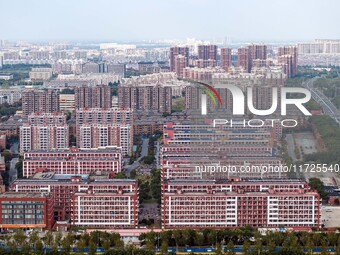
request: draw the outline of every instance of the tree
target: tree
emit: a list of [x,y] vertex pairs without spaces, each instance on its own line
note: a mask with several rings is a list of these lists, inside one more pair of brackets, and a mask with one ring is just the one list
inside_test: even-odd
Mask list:
[[327,193],[324,189],[324,186],[321,180],[318,178],[316,178],[314,177],[309,179],[309,184],[310,188],[314,189],[315,191],[316,189],[319,194],[320,194],[321,198],[326,199],[327,199]]
[[13,238],[15,242],[17,247],[22,247],[22,246],[26,240],[26,236],[23,231],[22,229],[18,229],[14,235]]
[[13,156],[9,150],[4,150],[3,153],[4,159],[5,157],[5,162],[8,162],[12,160]]
[[216,245],[217,241],[217,231],[214,229],[209,229],[207,233],[207,239],[209,243],[210,244],[212,245]]
[[117,179],[125,179],[126,177],[126,175],[122,172],[115,174],[114,178]]
[[103,247],[105,251],[111,250],[110,249],[110,241],[109,240],[105,240],[103,243]]
[[307,251],[309,251],[312,255],[312,252],[314,248],[315,247],[311,238],[310,236],[307,241],[306,247]]
[[86,246],[85,242],[81,237],[80,240],[79,239],[76,245],[77,251],[78,254],[82,254],[84,249],[86,248]]
[[267,252],[270,254],[274,254],[275,252],[276,245],[274,241],[275,240],[273,240],[269,238],[269,239],[267,243]]
[[42,254],[43,252],[43,244],[40,239],[39,239],[36,244],[36,250],[38,254]]
[[340,236],[337,240],[337,245],[335,249],[335,251],[336,255],[340,255]]
[[261,254],[263,250],[262,240],[260,234],[258,233],[256,233],[255,237],[254,252],[257,254]]
[[180,243],[182,238],[182,234],[181,230],[177,229],[173,231],[173,237],[175,241],[176,245],[176,252],[178,249],[178,247]]
[[328,251],[328,245],[325,239],[324,238],[321,242],[321,247],[320,252],[321,250],[321,255],[325,255],[329,254]]
[[136,169],[134,169],[130,171],[130,177],[131,179],[135,179],[137,175],[137,173]]
[[71,250],[71,245],[73,242],[73,237],[69,232],[68,235],[65,237],[63,239],[61,245],[62,243],[62,247],[64,251],[64,252],[69,253]]
[[29,243],[27,242],[25,242],[22,246],[22,252],[25,253],[29,254],[31,250],[31,247]]
[[286,238],[282,245],[281,254],[284,255],[292,255],[290,254],[299,255],[303,255],[304,253],[301,246],[299,245],[297,241],[297,237],[293,234],[295,233],[289,233],[286,237]]
[[332,232],[327,234],[327,238],[329,242],[329,246],[333,246],[335,250],[337,244],[338,238],[338,234],[334,232]]
[[148,156],[144,156],[142,159],[143,163],[150,165],[151,164],[154,162],[155,158],[153,155],[146,155]]
[[15,167],[17,171],[18,178],[23,178],[23,163],[22,158],[19,158],[19,160],[16,164]]
[[228,250],[227,254],[229,255],[233,255],[237,254],[235,252],[235,248],[234,244],[232,240],[230,240],[227,246],[227,250]]
[[334,201],[334,205],[339,205],[340,203],[339,198],[335,198]]
[[155,232],[151,231],[153,232],[150,232],[146,233],[146,250],[150,251],[154,251],[155,247],[155,242],[156,236]]
[[161,254],[164,255],[168,254],[168,242],[166,240],[162,240],[160,250]]
[[115,248],[118,250],[122,250],[124,247],[124,241],[120,239],[121,240],[117,240],[116,243]]
[[46,245],[50,248],[52,245],[54,241],[53,233],[50,231],[48,231],[45,236],[44,241]]
[[57,232],[57,234],[55,236],[55,242],[58,248],[59,247],[61,246],[62,236],[61,232]]
[[250,243],[248,241],[244,241],[242,248],[243,251],[245,255],[246,255],[250,254],[251,250]]
[[40,239],[37,232],[32,232],[29,238],[29,242],[33,245],[33,248],[36,248],[36,245],[37,243]]
[[96,243],[95,242],[91,240],[89,244],[89,253],[90,255],[94,255],[96,251],[97,246],[96,248]]
[[195,245],[200,246],[202,246],[204,241],[204,237],[202,233],[200,232],[196,232],[194,239],[194,241]]

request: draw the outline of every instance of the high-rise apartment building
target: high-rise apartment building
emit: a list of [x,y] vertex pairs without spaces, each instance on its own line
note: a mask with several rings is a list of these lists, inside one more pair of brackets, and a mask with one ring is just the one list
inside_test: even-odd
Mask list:
[[266,60],[267,56],[267,45],[263,45],[251,44],[253,45],[249,45],[248,47],[251,57],[251,59],[252,61],[256,59]]
[[162,84],[157,85],[147,84],[140,84],[132,85],[126,84],[118,87],[118,106],[123,109],[129,108],[135,110],[133,111],[148,112],[171,113],[172,107],[172,87],[166,84],[162,85]]
[[75,107],[76,109],[83,108],[111,108],[112,106],[112,91],[110,87],[106,85],[89,86],[83,85],[85,86],[80,86],[75,88]]
[[250,72],[251,70],[251,58],[250,53],[248,48],[239,48],[238,51],[238,66],[243,67],[246,72]]
[[47,151],[54,150],[58,150],[65,149],[69,147],[69,128],[66,122],[66,117],[59,113],[34,113],[28,116],[28,122],[24,123],[20,128],[20,153],[28,152],[34,150]]
[[279,47],[278,50],[278,63],[282,65],[283,65],[285,74],[286,74],[288,78],[296,75],[298,70],[298,48],[295,46],[286,46],[284,47]]
[[132,145],[133,130],[133,126],[130,124],[82,124],[79,129],[79,148],[83,149],[87,149],[105,147],[121,147],[122,152],[123,156],[131,154]]
[[128,109],[124,109],[108,108],[104,109],[98,108],[86,108],[76,110],[77,148],[86,148],[86,149],[103,147],[104,146],[113,146],[120,147],[124,156],[131,154],[133,143],[133,121],[132,110]]
[[186,58],[185,61],[185,66],[188,66],[189,64],[189,48],[187,47],[181,47],[177,46],[175,47],[171,47],[170,50],[170,71],[172,71],[172,72],[176,70],[175,65],[175,60],[178,55],[181,55]]
[[22,93],[22,104],[23,116],[27,116],[32,113],[39,112],[46,113],[50,113],[59,112],[59,94],[57,91],[49,89],[47,90],[36,90],[32,89],[34,90],[27,90]]
[[252,44],[245,48],[239,48],[238,51],[238,66],[242,66],[248,73],[250,73],[252,68],[252,64],[254,60],[258,59],[262,60],[266,60],[267,56],[267,46],[265,45],[258,45]]
[[229,48],[221,48],[221,54],[220,58],[221,64],[221,68],[222,68],[226,71],[228,71],[229,67],[232,66],[232,50]]
[[194,59],[194,63],[195,67],[199,68],[214,67],[216,66],[216,61],[211,59],[207,60],[199,59],[195,60]]
[[198,45],[198,59],[209,60],[215,60],[216,63],[217,61],[217,46],[215,45]]
[[175,57],[174,64],[174,70],[179,78],[183,78],[184,67],[185,69],[188,65],[187,64],[187,57],[186,57],[183,55],[178,55]]
[[282,55],[278,57],[278,62],[283,68],[284,73],[286,74],[289,79],[290,77],[294,76],[294,72],[295,73],[293,56],[291,55]]
[[[228,84],[232,84],[238,87],[243,91],[245,91],[247,87],[252,87],[253,96],[252,99],[255,109],[264,110],[271,108],[273,100],[273,93],[272,86],[282,87],[286,77],[281,67],[270,67],[268,68],[253,68],[253,73],[244,73],[244,72],[233,74],[230,72],[232,68],[229,69],[229,73],[218,72],[208,73],[208,69],[204,69],[200,72],[193,70],[190,73],[190,68],[186,68],[185,77],[199,78],[206,78],[205,81],[214,84],[224,85]],[[215,112],[219,109],[223,109],[225,113],[232,113],[233,105],[233,99],[232,94],[229,89],[221,87],[216,89],[220,96],[222,103],[215,105],[209,97],[207,101],[208,112]],[[185,87],[185,104],[186,110],[195,111],[201,109],[202,90],[200,86],[192,84]]]

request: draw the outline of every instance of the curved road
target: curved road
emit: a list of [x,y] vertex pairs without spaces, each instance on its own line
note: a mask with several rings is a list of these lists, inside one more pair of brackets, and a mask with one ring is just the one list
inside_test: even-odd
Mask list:
[[328,115],[332,118],[340,125],[340,113],[336,106],[331,102],[329,98],[326,97],[323,93],[313,86],[314,81],[320,77],[316,77],[314,78],[309,80],[305,82],[303,82],[303,86],[308,89],[311,93],[312,97],[316,102],[320,104],[323,109],[324,114]]

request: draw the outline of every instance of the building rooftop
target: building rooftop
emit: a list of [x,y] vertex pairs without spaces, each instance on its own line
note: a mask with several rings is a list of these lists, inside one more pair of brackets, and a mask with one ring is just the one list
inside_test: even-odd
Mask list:
[[79,178],[81,180],[79,181],[74,181],[74,183],[95,183],[99,184],[103,183],[114,184],[122,184],[131,185],[136,183],[136,180],[130,179],[109,179],[107,175],[103,175],[93,174],[94,175],[82,174],[78,175],[72,174],[55,174],[55,173],[51,171],[49,172],[43,172],[37,173],[32,177],[28,179],[18,179],[13,183],[15,184],[32,183],[40,183],[38,184],[45,183],[50,183],[48,184],[54,183],[56,184],[61,183],[69,183],[73,181],[71,179],[75,178]]
[[26,193],[10,192],[7,192],[0,194],[0,198],[41,198],[46,197],[46,194],[39,192],[41,193]]
[[[34,174],[32,178],[33,179],[50,180],[70,180],[71,178],[76,176],[72,174],[55,174],[55,173],[51,171],[49,172],[39,172]],[[87,174],[83,174],[81,175],[76,175],[77,177],[81,177],[82,180],[88,179],[89,177],[89,175]]]

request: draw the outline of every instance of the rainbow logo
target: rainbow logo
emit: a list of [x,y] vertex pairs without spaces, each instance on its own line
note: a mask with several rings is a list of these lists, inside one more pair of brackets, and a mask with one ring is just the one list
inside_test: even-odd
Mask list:
[[200,88],[200,90],[201,90],[211,98],[215,106],[217,105],[216,99],[215,98],[213,94],[214,93],[219,102],[219,103],[222,107],[222,102],[221,98],[219,94],[211,85],[201,82],[196,82],[199,84],[204,86],[206,88]]

